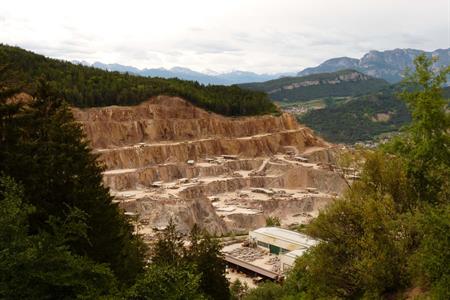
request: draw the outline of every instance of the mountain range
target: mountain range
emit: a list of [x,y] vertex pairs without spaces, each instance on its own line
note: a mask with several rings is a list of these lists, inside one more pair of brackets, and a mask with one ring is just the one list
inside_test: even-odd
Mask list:
[[361,59],[345,57],[332,58],[315,67],[306,68],[296,74],[295,72],[283,72],[272,74],[259,74],[254,72],[244,71],[235,71],[223,73],[194,71],[190,69],[182,67],[174,67],[169,69],[163,68],[147,68],[141,69],[131,66],[123,65],[115,63],[111,64],[107,64],[100,62],[89,63],[84,61],[71,61],[75,63],[110,71],[127,72],[133,74],[149,77],[176,78],[187,80],[196,81],[203,84],[224,85],[240,84],[245,83],[263,82],[285,77],[302,76],[321,73],[327,73],[350,69],[356,70],[370,76],[383,79],[391,83],[396,83],[402,80],[404,72],[407,68],[414,69],[413,59],[420,53],[426,53],[427,56],[439,56],[439,61],[434,65],[438,67],[450,65],[450,48],[447,49],[439,49],[429,52],[416,49],[398,49],[382,51],[373,50],[363,55]]
[[303,76],[320,73],[329,72],[333,72],[345,69],[353,69],[374,77],[381,78],[391,83],[395,83],[401,81],[404,73],[407,68],[414,70],[414,58],[421,53],[425,53],[429,57],[436,56],[440,59],[435,63],[435,67],[450,66],[450,48],[447,49],[440,49],[430,52],[414,49],[398,49],[382,51],[371,51],[367,53],[360,59],[345,57],[333,58],[325,61],[318,66],[304,69],[297,74],[297,76]]
[[211,72],[212,74],[205,73],[194,71],[190,69],[181,67],[174,67],[169,69],[163,68],[148,68],[140,69],[135,67],[118,64],[107,64],[100,62],[89,63],[84,61],[71,61],[74,63],[110,71],[117,71],[123,73],[128,73],[148,77],[175,78],[186,80],[196,81],[203,84],[224,85],[229,85],[250,82],[261,82],[279,78],[284,76],[295,75],[294,73],[259,74],[246,71],[233,71],[225,73],[219,73]]

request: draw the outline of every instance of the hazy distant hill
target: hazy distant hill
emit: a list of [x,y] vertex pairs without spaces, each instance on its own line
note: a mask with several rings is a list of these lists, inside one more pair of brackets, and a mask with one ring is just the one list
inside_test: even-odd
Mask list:
[[[395,50],[379,51],[371,51],[365,55],[360,59],[346,57],[334,58],[328,60],[316,67],[307,68],[296,74],[299,76],[303,76],[320,73],[329,72],[333,72],[345,69],[354,69],[371,76],[384,79],[392,83],[398,82],[402,80],[402,75],[406,68],[414,69],[413,61],[416,56],[425,51],[413,49],[393,49]],[[437,67],[450,65],[450,48],[446,49],[440,49],[430,52],[425,52],[427,56],[438,56],[439,60],[436,64]]]
[[196,81],[203,84],[228,85],[250,82],[260,82],[278,78],[289,75],[294,75],[294,73],[260,74],[243,71],[234,71],[226,73],[208,74],[191,70],[187,68],[175,67],[170,69],[160,68],[150,68],[140,69],[135,67],[118,64],[105,64],[100,62],[96,62],[92,64],[85,62],[74,61],[74,63],[90,66],[101,69],[111,71],[115,71],[123,73],[127,72],[138,75],[150,77],[175,78],[186,80]]
[[330,97],[341,97],[354,96],[374,92],[386,87],[390,84],[384,80],[375,78],[353,70],[344,70],[339,72],[315,74],[302,77],[286,77],[259,83],[255,83],[239,84],[240,87],[252,90],[266,92],[272,100],[276,101],[295,102]]

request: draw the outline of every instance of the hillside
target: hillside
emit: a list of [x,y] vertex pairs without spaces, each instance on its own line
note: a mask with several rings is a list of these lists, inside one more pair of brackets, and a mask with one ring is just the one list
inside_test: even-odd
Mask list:
[[343,103],[337,103],[318,110],[311,110],[299,117],[299,121],[309,126],[325,138],[333,142],[348,143],[353,143],[359,141],[370,140],[379,134],[396,131],[402,126],[410,121],[410,116],[404,103],[397,99],[388,91],[355,97]]
[[333,58],[326,61],[316,67],[307,68],[299,72],[297,76],[304,76],[327,72],[334,72],[346,69],[354,69],[371,76],[383,79],[391,83],[395,83],[402,80],[404,71],[408,68],[414,70],[414,58],[419,54],[424,53],[429,57],[439,57],[439,61],[435,63],[434,67],[438,67],[450,65],[450,48],[448,49],[440,49],[430,52],[425,52],[421,50],[413,49],[398,49],[383,51],[371,51],[367,53],[360,59],[345,57]]
[[[351,98],[345,101],[328,101],[325,108],[314,110],[310,110],[306,114],[299,116],[299,121],[304,124],[313,129],[319,134],[329,141],[341,143],[353,143],[359,141],[365,141],[374,139],[378,135],[385,133],[398,131],[401,127],[407,124],[412,120],[409,112],[408,112],[406,104],[395,96],[399,89],[399,85],[394,85],[379,92]],[[443,95],[445,99],[450,99],[450,88],[443,88]]]
[[206,86],[195,82],[176,79],[150,78],[115,72],[110,72],[100,69],[48,58],[20,48],[0,44],[0,66],[3,76],[14,80],[16,84],[24,91],[30,94],[34,94],[36,90],[36,82],[42,77],[56,88],[68,102],[75,106],[86,107],[117,105],[129,105],[141,103],[153,96],[162,95],[179,96],[200,107],[224,115],[257,115],[276,112],[276,107],[264,93],[244,90],[236,86],[231,87],[210,85]]
[[388,86],[387,82],[381,79],[374,78],[353,70],[345,70],[337,72],[316,74],[302,77],[287,77],[260,83],[251,83],[239,85],[240,87],[255,91],[262,91],[267,93],[271,99],[275,101],[292,102],[299,102],[328,97],[342,97],[355,96],[377,91]]

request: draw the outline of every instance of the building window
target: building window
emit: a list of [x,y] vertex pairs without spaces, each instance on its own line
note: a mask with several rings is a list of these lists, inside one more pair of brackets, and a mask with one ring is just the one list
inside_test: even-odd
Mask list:
[[269,244],[259,241],[257,242],[258,246],[260,246],[265,248],[269,248]]

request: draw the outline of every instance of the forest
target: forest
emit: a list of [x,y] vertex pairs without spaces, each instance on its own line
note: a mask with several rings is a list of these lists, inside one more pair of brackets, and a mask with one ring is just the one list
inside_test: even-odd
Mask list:
[[[406,83],[400,83],[385,88],[375,93],[369,93],[364,95],[356,96],[344,101],[337,101],[332,98],[325,99],[326,107],[314,110],[310,110],[306,113],[298,117],[299,122],[305,124],[327,140],[336,143],[354,144],[356,142],[374,140],[380,135],[387,133],[396,133],[411,122],[411,115],[406,103],[402,100],[400,96],[403,90],[415,90],[410,85],[405,87]],[[447,104],[450,103],[450,87],[443,87],[441,93]],[[384,115],[387,119],[376,119],[378,115]]]
[[0,60],[1,72],[14,79],[21,85],[21,90],[34,96],[37,90],[36,82],[42,79],[49,83],[53,89],[57,90],[68,103],[80,107],[88,107],[118,105],[134,105],[147,100],[151,97],[161,95],[177,96],[183,98],[195,105],[213,112],[228,116],[258,115],[272,113],[277,113],[277,108],[269,99],[265,93],[245,90],[235,86],[203,85],[196,82],[177,79],[152,78],[133,75],[128,73],[110,72],[91,67],[79,65],[64,61],[48,58],[20,48],[0,44]]
[[[343,103],[336,104],[332,102],[323,109],[311,110],[303,115],[299,116],[299,122],[306,124],[327,140],[337,143],[346,143],[351,144],[360,141],[364,141],[371,140],[379,134],[391,132],[396,132],[411,121],[411,117],[405,103],[397,98],[392,90],[386,90],[374,94],[370,94],[353,98]],[[388,120],[377,120],[373,118],[378,114],[383,114],[388,116]]]

